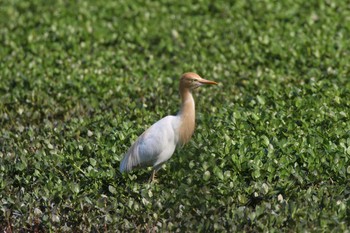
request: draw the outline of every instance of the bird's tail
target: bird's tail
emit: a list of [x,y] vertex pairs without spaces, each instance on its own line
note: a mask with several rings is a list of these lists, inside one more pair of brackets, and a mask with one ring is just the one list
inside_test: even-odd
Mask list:
[[125,154],[123,159],[120,163],[120,165],[119,169],[121,173],[125,172],[129,172],[135,167],[139,164],[138,154],[134,154],[134,147],[135,146],[131,147],[129,151]]
[[119,170],[121,173],[126,172],[128,172],[128,166],[127,168],[128,161],[127,163],[128,159],[128,157],[126,154],[123,159],[120,163]]
[[120,167],[119,169],[121,173],[124,172],[129,172],[135,167],[139,166],[140,162],[138,151],[137,143],[134,143],[128,151],[124,156],[123,160],[120,163]]

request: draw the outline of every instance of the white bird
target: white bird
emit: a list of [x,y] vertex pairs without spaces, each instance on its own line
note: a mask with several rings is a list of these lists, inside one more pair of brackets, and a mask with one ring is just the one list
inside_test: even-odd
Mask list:
[[204,79],[197,74],[192,72],[189,72],[182,75],[179,84],[179,89],[182,102],[180,111],[174,116],[167,116],[156,122],[141,135],[128,150],[120,164],[120,172],[128,172],[135,168],[139,168],[153,166],[153,170],[150,180],[153,181],[155,177],[155,174],[161,167],[173,154],[177,145],[184,145],[190,140],[195,128],[195,103],[191,91],[196,88],[204,84],[217,84],[216,82]]

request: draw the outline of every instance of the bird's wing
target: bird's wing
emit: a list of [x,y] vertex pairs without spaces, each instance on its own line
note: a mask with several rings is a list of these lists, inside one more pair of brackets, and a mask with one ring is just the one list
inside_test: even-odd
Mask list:
[[120,171],[122,172],[126,171],[127,172],[136,167],[145,167],[154,165],[157,161],[164,151],[171,151],[170,157],[176,146],[177,140],[174,130],[177,126],[177,118],[174,116],[169,116],[164,118],[163,118],[154,124],[141,135],[139,137],[126,153],[120,165]]

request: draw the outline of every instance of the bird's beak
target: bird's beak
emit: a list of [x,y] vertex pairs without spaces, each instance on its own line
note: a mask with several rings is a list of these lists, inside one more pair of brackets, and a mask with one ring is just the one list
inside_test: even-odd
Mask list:
[[202,84],[217,85],[218,83],[214,81],[207,80],[202,78],[203,79],[198,80],[198,82]]

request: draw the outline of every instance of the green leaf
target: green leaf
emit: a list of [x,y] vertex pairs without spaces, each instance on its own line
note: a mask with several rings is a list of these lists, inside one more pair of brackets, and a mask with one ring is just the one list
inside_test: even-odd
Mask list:
[[257,99],[258,101],[261,105],[265,105],[266,102],[263,96],[261,96],[257,95]]
[[72,183],[71,186],[72,191],[75,193],[79,193],[80,191],[80,185],[77,183]]
[[113,186],[109,185],[108,188],[109,192],[113,193],[111,194],[116,194],[116,190]]
[[261,138],[263,142],[263,145],[266,147],[268,147],[270,143],[268,137],[266,135],[262,135]]
[[92,166],[95,167],[97,162],[96,161],[95,159],[91,158],[89,158],[89,161]]
[[211,173],[209,171],[205,171],[203,175],[203,179],[206,181],[208,181],[210,179]]

